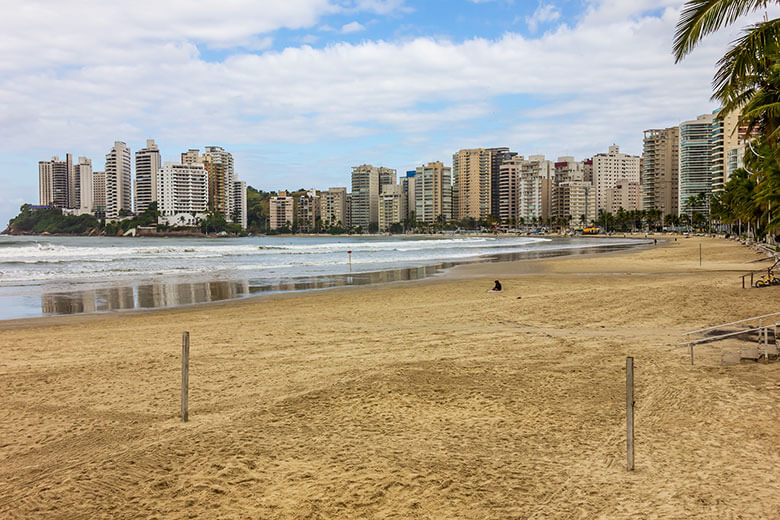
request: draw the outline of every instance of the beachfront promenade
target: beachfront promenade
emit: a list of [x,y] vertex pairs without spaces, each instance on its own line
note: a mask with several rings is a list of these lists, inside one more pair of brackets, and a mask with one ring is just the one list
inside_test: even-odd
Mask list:
[[[761,266],[757,252],[729,240],[693,237],[638,251],[530,262],[470,264],[458,267],[446,277],[402,284],[274,296],[187,309],[0,322],[0,390],[3,400],[0,434],[0,518],[611,518],[774,518],[780,510],[780,451],[776,449],[780,412],[780,363],[720,367],[718,346],[701,347],[694,367],[679,344],[683,332],[777,310],[780,287],[742,290],[739,275]],[[636,385],[636,472],[625,472],[625,356],[634,356]],[[189,423],[179,419],[180,341],[184,330],[191,333]],[[495,278],[501,278],[503,293],[486,293]]]

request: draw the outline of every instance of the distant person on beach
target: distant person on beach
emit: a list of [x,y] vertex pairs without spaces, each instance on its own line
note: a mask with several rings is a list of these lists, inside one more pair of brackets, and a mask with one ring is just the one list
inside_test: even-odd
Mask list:
[[494,286],[489,292],[500,292],[502,291],[502,287],[501,283],[497,280],[494,281],[495,285]]

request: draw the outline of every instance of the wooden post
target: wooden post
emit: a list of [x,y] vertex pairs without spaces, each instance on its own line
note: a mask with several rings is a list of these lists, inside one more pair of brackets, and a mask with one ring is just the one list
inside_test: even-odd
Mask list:
[[692,342],[689,344],[690,352],[690,361],[691,365],[694,365],[694,346]]
[[768,343],[768,327],[767,325],[764,329],[764,345],[765,363],[768,364],[769,362],[769,357],[768,359],[769,354]]
[[181,387],[181,415],[183,423],[188,421],[188,395],[189,373],[189,353],[190,341],[189,332],[184,332],[182,338],[182,364]]
[[742,278],[742,288],[745,289],[745,275],[743,275]]
[[700,242],[699,254],[700,252],[700,267],[702,264],[702,246]]
[[750,287],[752,288],[754,285],[754,281],[753,272],[750,273],[751,278]]
[[627,409],[626,413],[627,423],[627,470],[633,472],[634,468],[634,384],[633,361],[633,357],[626,357],[626,403]]

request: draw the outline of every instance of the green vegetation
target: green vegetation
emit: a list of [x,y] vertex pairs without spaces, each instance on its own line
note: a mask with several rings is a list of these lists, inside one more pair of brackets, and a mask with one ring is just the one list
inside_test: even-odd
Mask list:
[[[734,41],[724,56],[718,62],[718,69],[713,80],[714,90],[713,98],[722,104],[722,116],[737,110],[748,137],[743,169],[734,172],[721,193],[715,194],[708,203],[709,213],[707,220],[713,219],[751,237],[759,240],[777,234],[780,229],[780,137],[780,19],[766,20],[745,28],[741,37]],[[678,62],[688,55],[705,36],[735,22],[741,16],[764,8],[770,4],[780,4],[779,0],[690,0],[685,5],[678,23],[674,43],[674,54]]]
[[9,221],[8,231],[12,233],[34,233],[38,234],[46,232],[54,234],[86,234],[100,229],[100,222],[93,215],[64,215],[60,209],[53,208],[33,209],[28,203],[20,207],[20,214]]

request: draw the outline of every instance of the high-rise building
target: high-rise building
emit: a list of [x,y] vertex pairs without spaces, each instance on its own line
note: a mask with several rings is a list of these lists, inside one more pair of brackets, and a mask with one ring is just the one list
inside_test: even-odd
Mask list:
[[325,226],[337,225],[346,226],[346,209],[347,191],[345,187],[332,187],[325,191],[320,192],[320,212],[322,221]]
[[525,223],[535,221],[543,224],[550,218],[552,202],[551,191],[554,169],[554,163],[548,160],[542,155],[532,155],[520,163],[520,168],[518,186],[518,219],[522,219]]
[[348,228],[352,228],[352,196],[351,192],[346,194],[345,209],[345,218],[344,227]]
[[721,109],[717,109],[713,113],[711,140],[711,180],[712,192],[716,192],[723,191],[725,185],[728,181],[728,151],[738,147],[740,143],[739,110],[733,110],[727,114],[723,114]]
[[678,214],[679,192],[679,163],[680,127],[675,127],[663,129],[649,129],[644,132],[641,178],[642,200],[642,210],[660,210],[662,215],[673,214]]
[[118,219],[121,212],[132,213],[131,172],[131,151],[124,142],[116,141],[110,152],[106,156],[105,172],[106,192],[106,219]]
[[379,231],[387,231],[392,224],[398,223],[402,220],[401,209],[402,187],[397,184],[385,184],[379,199],[378,218],[378,227]]
[[239,181],[235,180],[233,184],[234,193],[233,198],[234,202],[233,215],[233,222],[239,224],[243,230],[247,228],[247,189],[245,181]]
[[51,161],[39,161],[38,165],[39,173],[39,204],[43,206],[49,206],[54,205],[54,190],[53,167],[53,163],[56,158],[53,157]]
[[[75,199],[76,182],[74,180],[74,171],[71,154],[66,154],[66,159],[62,162],[56,155],[49,161],[39,161],[39,200],[41,205],[48,205],[59,208],[71,208],[78,203]],[[73,200],[74,205],[70,204]]]
[[311,233],[315,232],[317,220],[320,219],[321,212],[320,203],[320,199],[315,189],[312,189],[298,197],[297,212],[297,221],[298,231],[304,233]]
[[136,213],[143,213],[148,207],[150,203],[157,200],[157,171],[161,166],[161,159],[159,149],[152,138],[146,141],[146,147],[139,150],[135,153],[135,166],[136,170],[135,183],[135,201]]
[[203,163],[203,160],[200,154],[200,149],[190,149],[186,152],[181,153],[181,164],[188,164]]
[[222,214],[228,221],[232,221],[233,207],[233,183],[235,179],[233,160],[232,154],[217,146],[207,146],[201,159],[205,167],[209,174],[209,206],[212,211]]
[[271,197],[269,203],[269,225],[270,229],[278,229],[287,226],[292,226],[294,222],[294,197],[288,196],[286,191],[279,191],[278,196]]
[[352,226],[361,228],[363,232],[369,231],[371,224],[378,224],[378,212],[380,189],[380,185],[390,185],[395,184],[396,170],[364,164],[352,168],[352,187],[351,212]]
[[96,214],[105,215],[106,199],[106,177],[104,171],[95,171],[93,174],[93,209]]
[[487,148],[486,151],[490,153],[491,201],[491,214],[495,217],[499,217],[500,195],[500,169],[502,164],[506,161],[516,156],[517,152],[511,152],[508,147],[499,147],[495,148]]
[[564,156],[558,158],[554,165],[555,169],[554,180],[552,185],[550,218],[555,219],[564,219],[569,225],[582,226],[596,219],[595,208],[595,192],[592,181],[586,181],[586,166],[584,162],[575,161],[573,157]]
[[642,205],[641,192],[640,183],[623,179],[619,179],[612,187],[607,190],[605,211],[609,213],[616,214],[621,208],[625,211],[631,211],[640,210]]
[[519,216],[519,206],[518,208],[520,189],[520,173],[522,165],[525,160],[523,156],[515,156],[503,162],[499,169],[498,180],[499,188],[497,197],[498,205],[498,212],[494,215],[500,218],[504,222],[517,224]]
[[175,226],[192,226],[197,225],[200,219],[204,218],[208,209],[208,174],[200,163],[183,164],[167,162],[156,171],[157,200],[159,215],[158,221],[163,224]]
[[94,203],[93,172],[91,160],[85,157],[78,157],[78,163],[74,165],[75,175],[79,178],[78,189],[79,208],[81,212],[94,212]]
[[416,205],[415,201],[416,193],[416,181],[415,183],[416,170],[406,171],[406,176],[401,178],[400,182],[402,194],[401,205],[402,219],[410,219],[414,216],[416,220]]
[[596,193],[597,209],[606,209],[607,203],[607,190],[614,187],[617,182],[624,179],[629,182],[640,183],[640,158],[626,154],[620,153],[618,145],[611,145],[607,153],[601,153],[596,155],[592,158],[593,180]]
[[[452,218],[451,177],[451,168],[445,166],[440,162],[431,162],[424,166],[417,167],[414,178],[415,193],[414,202],[416,220],[430,224],[435,223],[438,219],[442,219],[446,222]],[[400,186],[402,192],[404,187]]]
[[492,181],[491,177],[492,159],[491,152],[485,149],[463,149],[454,154],[452,170],[453,178],[453,218],[459,220],[470,218],[477,220],[487,217],[492,209]]
[[679,213],[697,211],[706,212],[706,203],[693,205],[687,202],[689,198],[703,193],[707,199],[712,192],[712,134],[713,114],[705,114],[698,116],[696,120],[685,121],[680,124],[680,135],[679,196],[678,209]]

